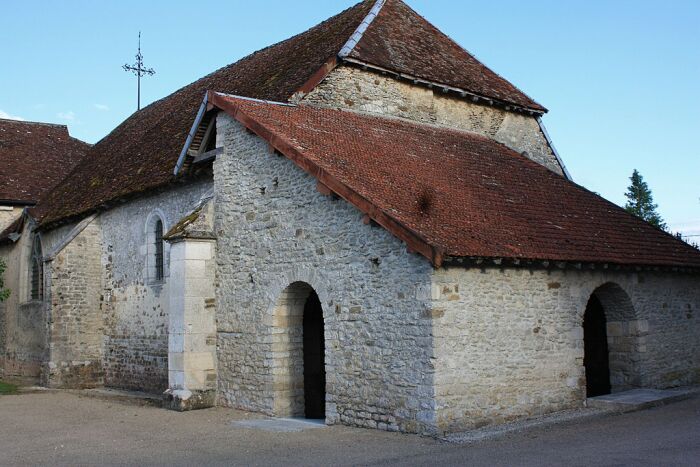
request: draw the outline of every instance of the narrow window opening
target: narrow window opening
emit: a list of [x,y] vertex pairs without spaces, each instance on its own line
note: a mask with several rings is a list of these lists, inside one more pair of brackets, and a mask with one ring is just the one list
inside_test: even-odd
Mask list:
[[155,245],[154,253],[155,267],[155,280],[162,280],[164,276],[163,239],[163,225],[160,219],[155,222],[154,243]]
[[38,236],[35,236],[32,247],[31,262],[31,300],[39,300],[43,299],[43,257],[40,240]]

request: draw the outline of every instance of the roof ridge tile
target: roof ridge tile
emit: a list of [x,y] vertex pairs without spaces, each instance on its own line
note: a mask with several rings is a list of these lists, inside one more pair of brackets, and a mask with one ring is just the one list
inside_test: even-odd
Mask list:
[[376,0],[372,8],[361,22],[347,41],[343,46],[338,53],[339,58],[344,58],[349,55],[357,44],[361,40],[364,33],[372,22],[378,15],[386,2],[386,0]]

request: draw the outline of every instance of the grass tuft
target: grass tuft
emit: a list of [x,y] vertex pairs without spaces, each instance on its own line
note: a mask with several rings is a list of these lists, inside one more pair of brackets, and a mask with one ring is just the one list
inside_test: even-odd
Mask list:
[[12,384],[7,383],[0,381],[0,395],[6,395],[13,394],[17,393],[17,386]]

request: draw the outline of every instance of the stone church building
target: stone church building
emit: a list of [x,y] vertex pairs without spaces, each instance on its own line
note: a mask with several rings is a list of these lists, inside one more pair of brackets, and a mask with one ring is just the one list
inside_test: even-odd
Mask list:
[[540,120],[546,109],[483,64],[399,0],[373,0],[360,3],[305,32],[247,56],[138,111],[92,147],[61,135],[70,148],[38,142],[34,124],[0,121],[0,158],[14,173],[2,169],[0,256],[9,264],[4,278],[13,295],[0,306],[0,378],[23,377],[56,388],[110,387],[164,394],[166,407],[183,410],[221,405],[279,416],[322,418],[328,423],[433,434],[467,429],[585,405],[586,397],[638,387],[663,388],[700,383],[700,251],[651,226],[573,182]]

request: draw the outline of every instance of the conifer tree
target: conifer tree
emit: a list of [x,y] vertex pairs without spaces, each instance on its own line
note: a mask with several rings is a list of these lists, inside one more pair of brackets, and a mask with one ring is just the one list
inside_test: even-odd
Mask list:
[[657,227],[666,231],[667,227],[661,216],[656,212],[657,204],[653,204],[653,197],[650,189],[639,172],[635,169],[630,179],[631,183],[625,196],[628,200],[625,207],[628,212],[637,216]]

